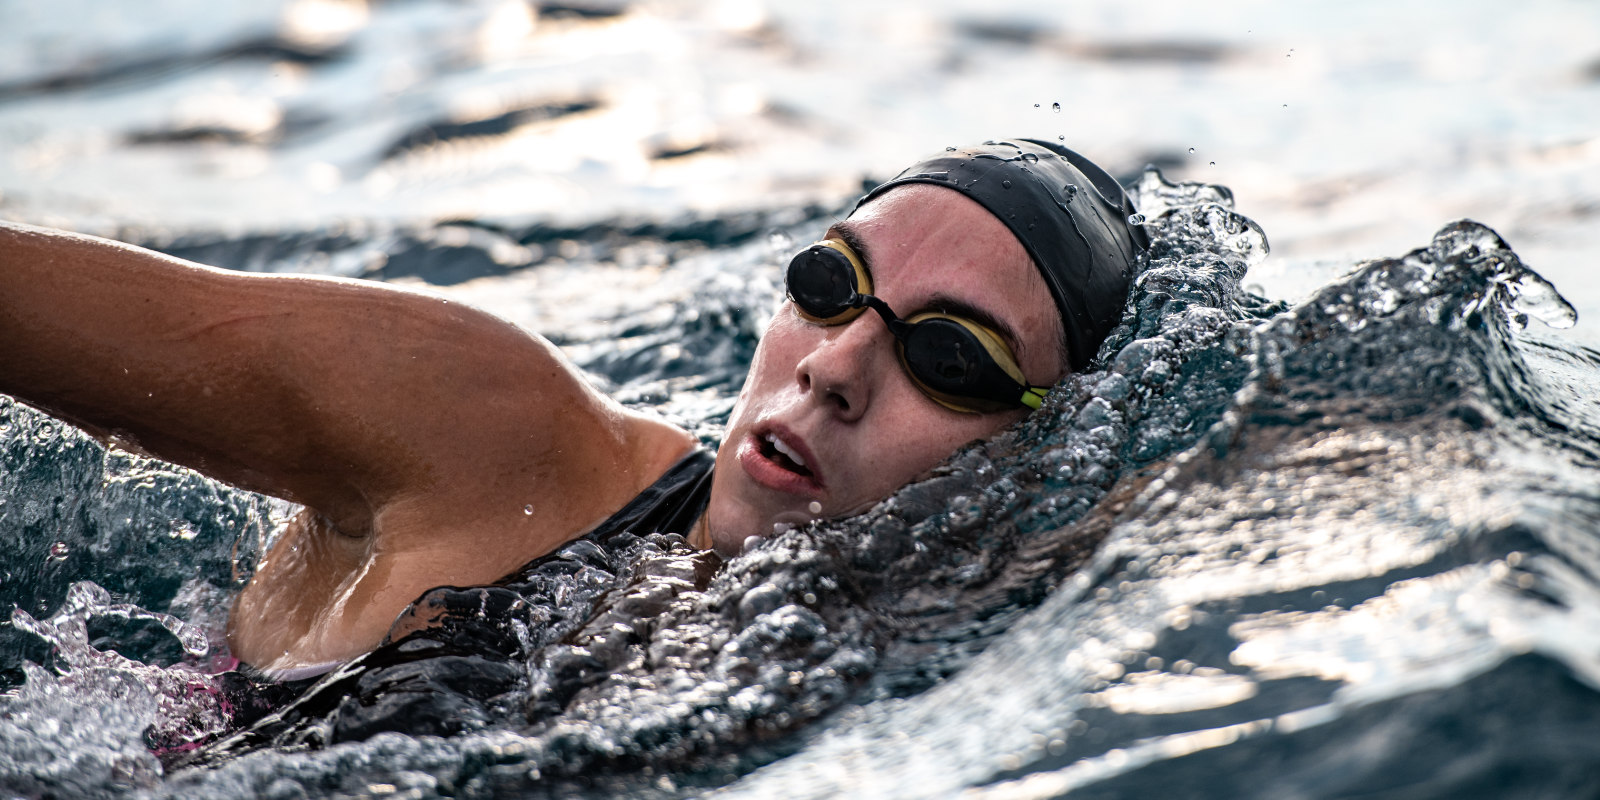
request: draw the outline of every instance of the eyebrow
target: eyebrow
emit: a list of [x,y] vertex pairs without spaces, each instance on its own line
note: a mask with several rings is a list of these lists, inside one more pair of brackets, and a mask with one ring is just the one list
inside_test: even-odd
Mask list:
[[[968,318],[996,332],[1012,352],[1019,363],[1025,362],[1027,348],[1012,326],[986,310],[973,305],[968,301],[942,293],[936,293],[920,308],[927,308]],[[872,274],[872,258],[857,226],[848,219],[832,224],[825,235],[835,237],[842,241],[856,254],[870,278]]]
[[835,237],[844,242],[857,256],[870,278],[872,274],[872,259],[871,254],[859,232],[858,226],[848,220],[844,220],[833,224],[826,232],[824,236]]

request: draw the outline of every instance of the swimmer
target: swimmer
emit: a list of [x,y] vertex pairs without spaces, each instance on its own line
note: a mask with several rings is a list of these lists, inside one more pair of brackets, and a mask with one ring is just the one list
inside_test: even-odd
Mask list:
[[849,216],[795,256],[786,273],[788,298],[762,337],[714,462],[687,432],[603,397],[549,342],[485,312],[429,294],[385,284],[323,277],[250,274],[207,267],[109,240],[0,222],[0,390],[81,427],[102,441],[185,465],[213,478],[302,505],[234,603],[227,635],[235,657],[273,676],[304,678],[377,647],[412,601],[432,587],[490,584],[567,542],[608,525],[635,524],[686,535],[694,545],[731,554],[778,526],[863,511],[973,441],[991,436],[1026,416],[1065,373],[1085,368],[1120,315],[1144,232],[1127,221],[1134,208],[1109,174],[1054,143],[1019,140],[941,151],[864,196]]

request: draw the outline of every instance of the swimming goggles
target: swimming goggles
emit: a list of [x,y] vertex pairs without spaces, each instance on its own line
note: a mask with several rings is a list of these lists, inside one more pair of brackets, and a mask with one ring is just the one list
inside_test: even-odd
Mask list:
[[1038,409],[1049,387],[1029,386],[1013,354],[995,331],[969,319],[939,312],[923,312],[902,320],[882,299],[872,295],[872,281],[855,253],[843,241],[828,239],[813,244],[793,257],[786,274],[787,292],[801,318],[818,325],[830,326],[846,324],[869,308],[880,314],[897,343],[898,357],[914,384],[932,399],[953,410],[970,413],[983,413],[1024,407]]

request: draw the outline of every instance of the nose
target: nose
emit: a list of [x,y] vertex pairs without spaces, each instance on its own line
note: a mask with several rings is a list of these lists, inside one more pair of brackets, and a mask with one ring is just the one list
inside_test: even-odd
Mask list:
[[845,324],[829,327],[822,343],[796,364],[796,379],[802,389],[818,402],[826,404],[840,421],[853,422],[864,415],[886,370],[895,366],[884,361],[894,359],[892,336],[878,315],[868,312]]

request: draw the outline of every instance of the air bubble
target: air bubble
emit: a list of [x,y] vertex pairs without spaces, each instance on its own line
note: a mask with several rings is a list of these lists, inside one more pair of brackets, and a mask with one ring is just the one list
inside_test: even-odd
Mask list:
[[1142,224],[1147,220],[1143,214],[1136,213],[1129,216],[1127,219],[1128,224],[1133,225],[1140,225]]
[[1025,162],[1030,163],[1035,163],[1039,160],[1036,154],[1030,152],[1026,152],[1021,155],[1021,159]]
[[523,507],[523,514],[531,516],[534,512],[534,507],[531,503]]
[[1209,164],[1211,166],[1216,166],[1216,162],[1214,161],[1210,161]]
[[1007,180],[1002,180],[1001,184],[1003,188],[1007,189],[1011,188],[1011,181]]
[[945,150],[948,152],[953,152],[957,150],[958,149],[954,146],[946,146]]
[[1189,154],[1195,154],[1196,152],[1196,148],[1192,147],[1191,146],[1188,150]]
[[1052,104],[1052,109],[1055,113],[1059,113],[1061,110],[1061,104],[1058,102]]

